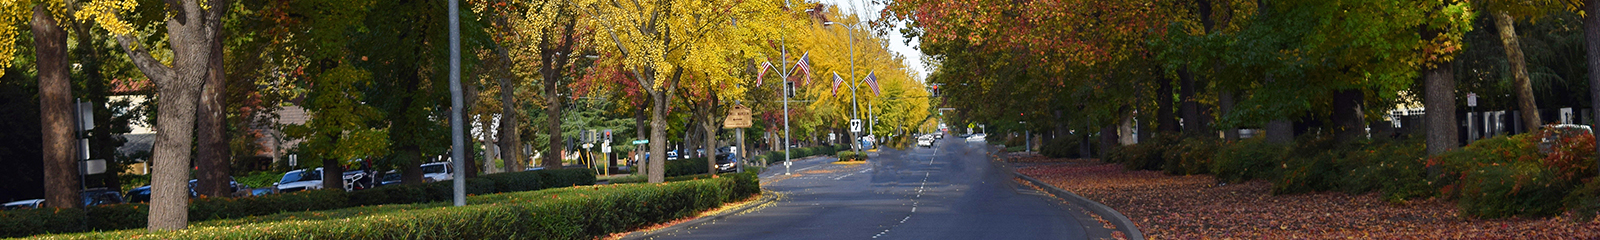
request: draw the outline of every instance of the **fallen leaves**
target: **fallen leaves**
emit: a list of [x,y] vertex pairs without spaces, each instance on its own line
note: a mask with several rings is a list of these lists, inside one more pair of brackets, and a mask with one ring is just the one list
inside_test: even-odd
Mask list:
[[1600,238],[1600,222],[1574,223],[1562,217],[1535,219],[1472,219],[1459,216],[1453,202],[1436,199],[1420,199],[1401,204],[1392,204],[1382,200],[1382,196],[1374,193],[1355,195],[1340,193],[1318,193],[1272,196],[1270,182],[1255,181],[1238,184],[1219,184],[1211,175],[1169,176],[1155,171],[1124,171],[1121,165],[1099,163],[1094,160],[1065,160],[1034,157],[1018,157],[1006,159],[1024,166],[1017,171],[1109,206],[1130,218],[1149,239],[1242,238],[1250,239],[1269,238],[1370,238],[1439,239],[1443,238],[1548,239]]

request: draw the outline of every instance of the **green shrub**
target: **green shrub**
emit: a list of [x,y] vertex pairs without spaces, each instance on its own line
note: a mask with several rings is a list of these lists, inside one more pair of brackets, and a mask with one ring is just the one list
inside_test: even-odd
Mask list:
[[1286,145],[1269,143],[1259,137],[1245,140],[1222,147],[1214,158],[1214,163],[1210,171],[1221,181],[1235,183],[1257,179],[1270,179],[1276,176],[1283,160],[1284,153],[1287,149]]
[[[490,180],[494,183],[494,190],[501,192],[515,192],[537,190],[551,187],[542,185],[540,180],[542,175],[548,174],[548,171],[526,171],[522,172],[509,172],[483,175],[478,177]],[[590,172],[586,170],[582,171],[563,170],[558,172],[568,173],[566,172]]]
[[[324,210],[366,205],[401,204],[446,201],[453,197],[452,181],[430,183],[395,185],[351,192],[336,190],[323,190],[305,191],[244,198],[196,198],[189,201],[189,221],[199,221],[257,216],[288,212]],[[0,237],[22,237],[37,234],[79,232],[90,230],[109,230],[143,228],[147,226],[148,206],[144,203],[132,203],[90,207],[83,210],[32,209],[24,210],[0,211]],[[512,192],[529,187],[526,181],[531,178],[545,180],[537,188],[520,191],[580,185],[593,185],[595,180],[593,173],[587,169],[560,169],[486,175],[484,177],[466,179],[467,193],[477,195],[505,192]],[[496,186],[507,186],[504,190]]]
[[257,171],[255,172],[251,172],[235,178],[235,181],[240,184],[252,187],[268,187],[280,180],[284,173],[283,172],[263,171]]
[[29,209],[25,210],[18,210],[0,211],[0,232],[5,237],[22,237],[35,234],[50,233],[65,233],[86,231],[84,221],[85,214],[83,210],[73,209]]
[[1133,145],[1116,147],[1106,155],[1105,161],[1112,163],[1122,163],[1127,170],[1163,170],[1166,160],[1164,160],[1165,151],[1177,144],[1179,140],[1176,135],[1159,135],[1150,139],[1151,141],[1138,143]]
[[709,166],[706,158],[702,157],[700,158],[688,158],[677,160],[667,161],[665,168],[665,176],[669,177],[674,176],[694,175],[707,173]]
[[[533,171],[538,173],[543,184],[539,189],[569,187],[583,185],[592,185],[596,183],[596,177],[594,171],[587,169],[563,169],[561,170],[549,170]],[[510,191],[501,191],[505,193]]]
[[510,193],[475,197],[468,200],[475,203],[461,207],[430,208],[360,217],[315,220],[267,222],[242,226],[250,231],[240,231],[238,227],[202,227],[185,230],[161,232],[127,231],[60,236],[69,239],[153,238],[158,239],[465,239],[520,239],[535,236],[542,239],[591,239],[683,218],[728,202],[744,199],[759,193],[759,184],[753,173],[720,175],[716,178],[660,184],[631,184],[561,190]]
[[1273,183],[1273,194],[1284,194],[1301,193],[1332,190],[1337,188],[1341,173],[1336,162],[1339,157],[1338,151],[1327,151],[1308,157],[1296,157],[1290,158],[1281,166],[1280,175]]
[[1495,218],[1517,216],[1531,216],[1535,217],[1552,216],[1562,211],[1562,203],[1570,187],[1557,179],[1555,174],[1534,162],[1518,162],[1513,164],[1485,166],[1464,175],[1458,206],[1463,214],[1476,217]]
[[1068,136],[1058,137],[1044,143],[1041,149],[1040,153],[1045,156],[1053,158],[1082,158],[1080,140],[1072,135],[1066,135]]
[[1402,140],[1386,140],[1382,139],[1368,143],[1353,151],[1347,152],[1341,170],[1347,172],[1342,179],[1341,190],[1351,194],[1373,191],[1379,191],[1387,201],[1400,202],[1410,199],[1437,195],[1436,187],[1431,184],[1424,160],[1426,149],[1421,137]]
[[1212,166],[1213,158],[1220,147],[1218,141],[1210,139],[1192,138],[1188,138],[1180,141],[1175,145],[1170,148],[1165,148],[1162,152],[1161,158],[1164,162],[1162,166],[1164,173],[1171,175],[1182,175],[1203,174],[1208,173]]
[[[213,219],[222,219],[273,214],[283,212],[324,210],[341,208],[346,207],[350,195],[341,190],[314,190],[255,197],[238,198],[218,197],[206,197],[191,199],[189,210],[189,220],[194,221],[201,221]],[[129,226],[133,227],[145,227],[143,226]]]
[[1593,220],[1600,211],[1600,181],[1595,181],[1591,180],[1575,189],[1564,198],[1563,202],[1569,212],[1573,213],[1576,222],[1589,222]]

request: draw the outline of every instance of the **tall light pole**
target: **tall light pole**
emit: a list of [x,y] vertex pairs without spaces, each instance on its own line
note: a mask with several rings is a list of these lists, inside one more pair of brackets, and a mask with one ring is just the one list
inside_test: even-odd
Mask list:
[[[847,40],[849,43],[850,79],[850,89],[852,104],[852,120],[859,120],[860,116],[858,108],[859,103],[856,96],[857,80],[855,73],[855,52],[853,32],[855,24],[846,24]],[[851,141],[852,151],[857,153],[861,152],[858,132],[852,129],[851,133]],[[837,23],[831,21],[827,21],[822,24],[830,27]]]
[[449,0],[448,6],[449,56],[449,88],[452,96],[451,101],[451,131],[453,176],[453,206],[465,206],[465,166],[462,112],[464,105],[460,80],[460,48],[458,0]]

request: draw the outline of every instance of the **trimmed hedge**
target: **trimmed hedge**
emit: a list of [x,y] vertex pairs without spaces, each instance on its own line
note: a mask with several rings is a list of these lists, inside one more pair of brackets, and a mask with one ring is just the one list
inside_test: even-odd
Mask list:
[[838,151],[835,156],[837,155],[838,161],[864,161],[868,159],[867,155],[863,153],[861,154],[855,153],[851,151],[846,150],[844,151]]
[[746,199],[759,193],[759,183],[754,173],[720,175],[716,178],[658,184],[628,184],[497,194],[470,198],[473,204],[461,207],[441,207],[337,219],[269,222],[238,226],[193,228],[186,230],[163,232],[126,231],[60,236],[67,239],[120,239],[143,238],[168,239],[520,239],[529,238],[552,239],[592,239],[692,216],[725,203]]
[[707,173],[709,166],[706,158],[700,157],[698,158],[687,158],[678,160],[666,161],[665,174],[666,177],[702,174]]
[[[190,201],[189,218],[191,222],[265,215],[288,212],[325,210],[368,205],[420,203],[450,200],[452,196],[452,182],[445,181],[414,185],[394,185],[359,191],[318,190],[240,198],[195,198]],[[0,211],[0,237],[23,237],[38,234],[112,230],[142,228],[147,227],[148,206],[144,203],[131,203],[89,207],[83,210],[63,209],[37,209]],[[547,188],[594,184],[595,178],[590,169],[562,169],[492,174],[467,180],[467,193],[477,195],[504,192],[520,192]]]
[[[795,159],[832,153],[845,149],[849,149],[849,145],[839,145],[835,146],[827,145],[819,146],[804,148],[797,148],[791,149],[792,152],[790,157]],[[759,156],[762,160],[769,164],[783,161],[784,151],[770,151],[765,154]]]
[[1359,139],[1342,142],[1328,135],[1308,135],[1298,138],[1293,145],[1269,144],[1260,139],[1249,139],[1232,143],[1156,136],[1152,141],[1114,149],[1105,160],[1111,163],[1121,163],[1130,170],[1159,170],[1171,175],[1214,173],[1220,182],[1239,182],[1258,179],[1272,182],[1272,193],[1277,194],[1336,191],[1354,194],[1378,191],[1387,202],[1403,202],[1411,199],[1441,196],[1456,201],[1457,207],[1464,216],[1485,218],[1554,216],[1569,210],[1581,219],[1593,218],[1600,210],[1600,184],[1596,177],[1595,137],[1586,131],[1555,128],[1548,128],[1538,132],[1511,136],[1498,136],[1476,141],[1466,147],[1431,157],[1426,156],[1425,145],[1421,137]]

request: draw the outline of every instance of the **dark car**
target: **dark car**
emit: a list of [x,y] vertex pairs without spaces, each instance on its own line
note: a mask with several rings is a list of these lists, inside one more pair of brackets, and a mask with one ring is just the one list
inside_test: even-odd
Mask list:
[[[148,202],[150,199],[151,186],[147,185],[129,190],[124,196],[126,196],[128,202]],[[198,183],[198,179],[191,179],[187,184],[191,198],[200,196],[195,189]],[[231,176],[229,184],[231,192],[238,192],[241,187]]]
[[737,163],[739,160],[736,154],[724,153],[719,153],[716,157],[717,168],[719,173],[733,172],[737,172]]
[[[115,204],[125,203],[123,196],[119,192],[104,188],[94,188],[81,191],[80,196],[82,197],[84,206],[91,206]],[[46,206],[44,199],[32,199],[12,202],[3,204],[3,210],[31,209],[36,208],[42,208]]]
[[393,170],[388,170],[383,176],[381,180],[377,186],[383,186],[395,184],[401,184],[402,174],[397,171]]

